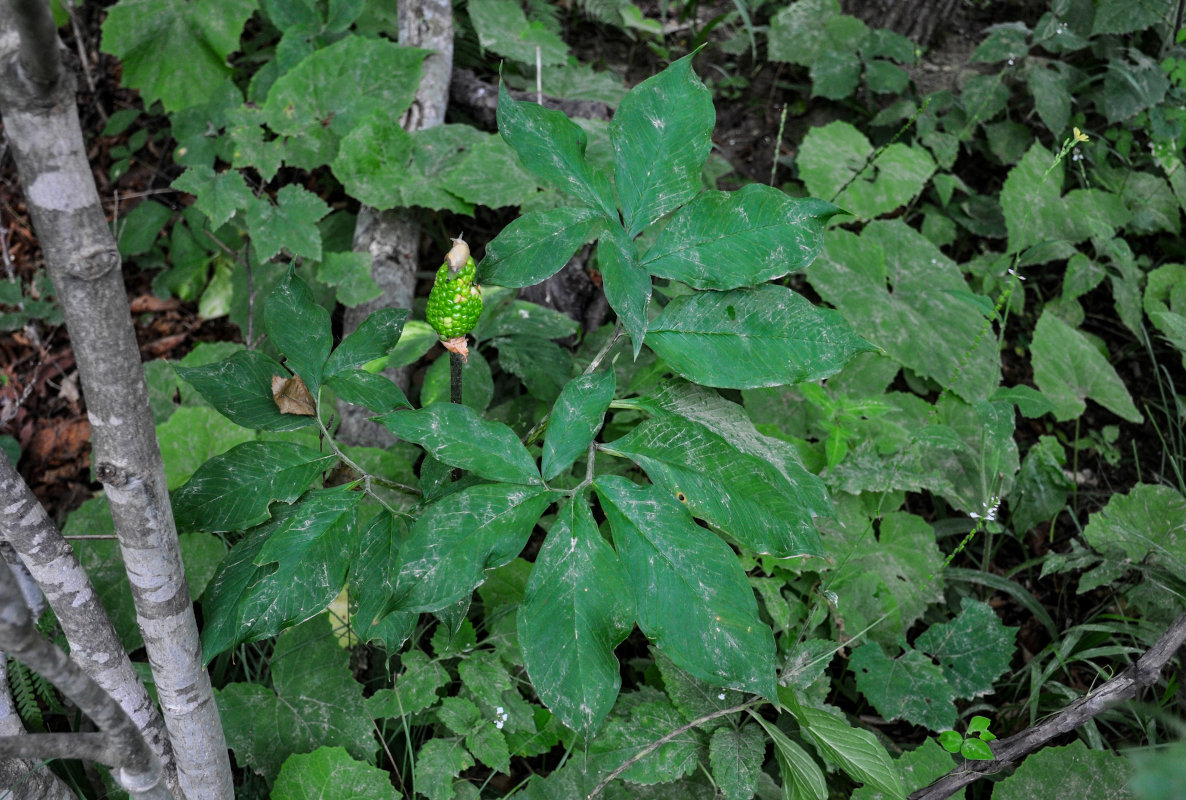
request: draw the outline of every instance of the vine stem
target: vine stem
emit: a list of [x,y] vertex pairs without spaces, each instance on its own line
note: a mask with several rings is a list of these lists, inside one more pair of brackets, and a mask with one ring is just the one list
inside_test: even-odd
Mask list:
[[644,746],[640,751],[624,762],[612,772],[600,781],[584,800],[591,800],[604,790],[607,785],[632,766],[658,748],[685,732],[698,727],[714,719],[743,711],[753,706],[766,702],[763,698],[756,698],[745,703],[726,709],[720,710],[693,720]]
[[450,351],[450,399],[452,403],[459,405],[463,403],[463,369],[464,363],[463,358],[460,354]]

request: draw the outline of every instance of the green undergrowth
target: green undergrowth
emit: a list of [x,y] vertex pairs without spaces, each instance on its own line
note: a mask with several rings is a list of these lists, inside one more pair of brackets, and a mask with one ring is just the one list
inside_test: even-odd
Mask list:
[[[128,263],[155,272],[154,288],[237,323],[246,343],[201,344],[182,360],[145,366],[204,648],[245,797],[346,797],[347,784],[371,797],[900,798],[1066,705],[1136,661],[1186,605],[1186,402],[1186,257],[1180,239],[1186,180],[1182,159],[1186,60],[1168,0],[1055,0],[1028,24],[1007,21],[985,30],[955,88],[920,95],[914,79],[927,55],[911,41],[842,13],[838,0],[731,4],[707,24],[698,4],[673,4],[654,20],[629,3],[551,4],[472,0],[458,8],[459,60],[504,64],[496,134],[459,122],[409,134],[398,125],[416,90],[424,52],[396,46],[393,14],[382,3],[123,0],[109,11],[102,41],[174,142],[173,187],[193,200],[179,213],[149,200],[121,220],[119,246]],[[349,337],[336,336],[331,311],[378,297],[368,257],[350,249],[358,203],[456,221],[510,207],[490,241],[473,243],[484,302],[463,372],[463,404],[449,404],[449,363],[419,308],[379,310]],[[1018,798],[1091,791],[1111,796],[1168,797],[1181,730],[1173,672],[1135,702],[1108,710],[972,797]],[[716,106],[746,87],[707,76],[728,59],[757,69],[771,61],[829,114],[778,163],[787,183],[720,190],[711,146]],[[595,240],[591,254],[615,320],[595,331],[517,296]],[[616,74],[578,62],[565,37],[592,24],[671,63],[629,92]],[[141,645],[115,547],[99,539],[76,543],[130,651]],[[545,93],[613,105],[613,122],[578,119],[513,99],[504,86],[532,86],[538,52]],[[402,441],[388,448],[344,446],[335,440],[337,402],[362,405]],[[67,533],[110,529],[105,500],[92,499],[69,518]],[[423,367],[408,393],[364,365]],[[135,153],[137,116],[108,125]]]

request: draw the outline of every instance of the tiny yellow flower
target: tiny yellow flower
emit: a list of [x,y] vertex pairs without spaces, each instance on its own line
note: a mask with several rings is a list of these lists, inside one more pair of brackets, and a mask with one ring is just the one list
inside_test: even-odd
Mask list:
[[1073,133],[1075,142],[1085,142],[1089,141],[1089,136],[1081,132],[1081,130],[1077,127],[1073,127]]

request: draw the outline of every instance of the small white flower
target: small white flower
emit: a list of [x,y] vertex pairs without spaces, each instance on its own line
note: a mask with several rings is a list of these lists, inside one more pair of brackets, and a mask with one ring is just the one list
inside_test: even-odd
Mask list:
[[1015,65],[1015,61],[1013,58],[1009,58],[1007,62],[1009,66],[1013,66]]
[[720,692],[717,696],[719,700],[723,700],[727,697],[726,696],[724,692]]
[[496,707],[494,723],[496,728],[501,730],[509,719],[509,715],[502,706]]
[[1011,268],[1006,273],[1016,278],[1023,281],[1027,279],[1019,273],[1015,268]]

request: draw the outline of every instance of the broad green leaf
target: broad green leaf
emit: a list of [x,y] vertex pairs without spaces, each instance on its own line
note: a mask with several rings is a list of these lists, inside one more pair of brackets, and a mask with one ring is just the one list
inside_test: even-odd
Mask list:
[[1020,472],[1009,500],[1011,514],[1010,525],[1018,533],[1027,533],[1038,523],[1052,520],[1066,505],[1067,496],[1075,487],[1075,482],[1062,471],[1066,461],[1065,450],[1055,437],[1043,435],[1029,448],[1021,465]]
[[587,134],[560,111],[547,109],[537,104],[515,101],[500,82],[497,116],[500,135],[516,152],[522,165],[542,181],[563,190],[587,205],[600,210],[612,219],[617,213],[608,179],[586,161]]
[[914,641],[914,648],[930,655],[941,667],[957,698],[970,699],[992,692],[994,681],[1007,671],[1015,649],[1014,640],[1017,629],[1004,626],[988,604],[964,597],[960,614],[950,622],[933,625]]
[[[606,771],[616,768],[661,737],[668,737],[684,723],[676,710],[669,703],[659,700],[635,702],[626,714],[612,715],[591,746],[590,758]],[[674,781],[690,773],[696,766],[700,742],[696,730],[689,729],[683,731],[643,757],[622,774],[622,778],[630,783],[646,785]]]
[[1057,137],[1062,135],[1069,123],[1072,99],[1065,74],[1058,67],[1060,62],[1054,62],[1045,67],[1041,62],[1030,62],[1025,72],[1027,84],[1034,99],[1035,110],[1049,131]]
[[270,340],[283,355],[289,368],[302,378],[311,393],[316,397],[322,381],[323,369],[332,347],[332,335],[329,312],[315,300],[307,284],[296,273],[292,267],[268,295],[264,309],[264,326]]
[[954,700],[957,693],[944,678],[943,671],[921,652],[908,647],[900,657],[890,659],[876,642],[868,642],[853,651],[849,666],[856,679],[857,687],[887,721],[903,719],[912,724],[923,726],[933,731],[948,729],[954,725],[958,717]]
[[378,414],[383,414],[399,408],[411,408],[411,404],[399,386],[384,375],[370,373],[364,370],[351,370],[335,374],[326,381],[326,385],[337,394],[340,399],[350,403],[363,406]]
[[297,184],[286,184],[277,192],[275,205],[266,197],[257,198],[246,210],[249,231],[255,250],[253,255],[261,261],[268,261],[283,250],[296,257],[317,260],[321,259],[321,237],[316,223],[330,212],[330,208],[321,198]]
[[450,731],[465,738],[466,745],[469,751],[485,764],[497,772],[509,772],[509,755],[505,737],[492,721],[483,719],[481,712],[472,700],[461,697],[445,697],[436,713],[437,717]]
[[839,309],[856,333],[886,351],[895,361],[949,388],[970,402],[990,395],[1000,380],[999,354],[993,337],[983,335],[987,322],[967,307],[953,302],[949,293],[970,291],[958,266],[921,235],[898,220],[869,223],[859,236],[839,229],[827,233],[824,252],[808,274],[808,280],[824,300]]
[[823,549],[813,524],[814,516],[831,512],[823,482],[807,473],[804,481],[794,482],[773,463],[733,446],[729,439],[693,421],[664,412],[658,412],[622,438],[603,446],[609,452],[624,455],[642,467],[653,482],[664,488],[695,515],[724,530],[748,549],[780,558],[806,555],[823,556]]
[[[406,525],[391,512],[384,510],[376,514],[358,538],[357,553],[352,555],[348,577],[351,600],[358,602],[351,617],[353,632],[364,642],[381,641],[389,653],[397,653],[412,632],[419,618],[418,614],[391,613],[383,617],[382,612],[395,585],[399,552],[406,537]],[[400,716],[401,712],[396,710],[388,716]]]
[[578,495],[562,509],[536,558],[518,614],[518,631],[525,667],[541,700],[564,724],[590,740],[616,701],[621,683],[619,662],[612,651],[632,631],[634,618],[627,575],[616,554],[600,534],[583,497]]
[[880,152],[875,162],[870,163],[875,149],[864,135],[847,122],[838,121],[810,130],[801,145],[797,161],[801,178],[812,196],[823,198],[862,219],[872,219],[904,206],[920,194],[936,167],[933,159],[925,149],[901,143],[890,144]]
[[596,233],[606,220],[603,213],[593,208],[578,206],[571,206],[533,212],[520,217],[502,230],[486,247],[485,256],[478,267],[478,282],[510,287],[520,287],[534,285],[550,277],[566,265],[577,250]]
[[504,309],[493,314],[489,320],[484,320],[475,330],[475,335],[482,339],[507,336],[524,336],[543,339],[555,339],[571,336],[577,333],[580,325],[566,314],[535,303],[519,300],[512,300]]
[[1053,165],[1053,154],[1038,143],[1034,143],[1018,164],[1011,169],[1001,189],[1000,202],[1005,217],[1010,252],[1018,252],[1045,241],[1065,241],[1073,244],[1095,236],[1111,238],[1112,232],[1128,221],[1129,214],[1119,196],[1097,189],[1075,189],[1063,196],[1064,164]]
[[281,413],[272,395],[272,376],[290,377],[288,371],[273,359],[258,351],[239,350],[223,361],[197,367],[175,367],[178,376],[191,385],[217,410],[232,421],[247,428],[275,431],[296,430],[315,423],[313,417]]
[[[464,405],[480,413],[488,407],[494,395],[493,379],[490,366],[481,352],[476,349],[470,349],[468,360],[462,366],[462,397]],[[429,367],[425,374],[420,396],[420,404],[425,407],[451,402],[450,377],[451,368],[449,353],[442,353]],[[434,343],[440,340],[433,331]]]
[[232,73],[228,58],[232,52],[240,50],[240,34],[257,6],[256,0],[198,0],[194,3],[175,0],[124,0],[109,10],[103,25],[102,50],[118,57],[123,67],[123,78],[127,85],[140,91],[146,107],[159,99],[168,112],[205,104]]
[[674,371],[699,384],[727,388],[751,388],[789,384],[825,378],[839,371],[856,353],[876,348],[853,333],[839,313],[819,308],[792,290],[769,284],[752,288],[718,292],[701,292],[674,298],[651,324],[646,336],[648,344]]
[[553,406],[542,448],[541,470],[544,480],[552,480],[570,467],[586,450],[602,427],[605,413],[615,393],[615,376],[612,369],[601,372],[579,376],[568,381]]
[[840,766],[842,770],[858,781],[875,787],[896,800],[905,800],[906,794],[900,778],[885,749],[873,734],[868,731],[852,727],[842,716],[825,710],[813,708],[801,708],[795,715],[802,727],[803,734],[826,760]]
[[827,800],[828,796],[827,782],[823,772],[814,759],[801,747],[785,735],[775,724],[758,716],[754,716],[756,720],[771,738],[774,745],[774,753],[779,766],[785,792],[794,792],[790,797],[808,800]]
[[658,74],[637,85],[620,103],[610,124],[609,132],[614,154],[616,190],[622,204],[624,224],[631,239],[655,221],[693,198],[702,189],[701,172],[710,149],[715,117],[711,94],[691,68],[694,52],[674,62]]
[[269,18],[275,26],[286,33],[310,36],[324,32],[340,32],[346,30],[356,20],[363,11],[365,4],[364,0],[295,0],[264,0],[266,10]]
[[504,424],[483,419],[468,406],[449,403],[437,403],[414,411],[395,411],[377,418],[378,422],[401,438],[421,445],[436,458],[446,463],[472,472],[490,480],[535,484],[540,483],[540,476],[533,460],[514,432]]
[[1128,50],[1129,58],[1110,58],[1101,91],[1102,109],[1110,125],[1132,118],[1139,113],[1163,103],[1171,84],[1169,79],[1156,60],[1145,55],[1137,49]]
[[354,307],[381,297],[382,291],[372,276],[372,258],[370,253],[356,252],[330,252],[324,254],[317,268],[317,280],[321,283],[335,287],[337,301],[348,307]]
[[1083,334],[1070,327],[1051,313],[1045,312],[1037,322],[1031,346],[1034,380],[1038,387],[1055,405],[1054,418],[1063,421],[1078,418],[1086,409],[1085,399],[1090,398],[1124,419],[1138,423],[1143,420],[1122,380],[1108,361]]
[[758,617],[756,600],[733,551],[719,538],[696,525],[684,507],[660,489],[639,486],[619,476],[602,476],[594,483],[635,594],[639,626],[675,664],[703,681],[774,697],[774,646],[771,631]]
[[326,608],[344,586],[351,550],[351,539],[357,535],[357,507],[363,496],[344,487],[310,491],[294,504],[275,508],[271,520],[253,529],[233,547],[208,587],[203,604],[206,622],[202,635],[205,661],[239,643],[269,638]]
[[181,486],[209,459],[237,445],[255,438],[255,432],[235,424],[207,406],[180,407],[157,430],[168,487],[171,491]]
[[935,533],[929,524],[918,516],[897,512],[887,514],[880,523],[875,540],[870,521],[863,514],[852,510],[853,503],[837,503],[842,525],[820,521],[829,555],[839,564],[828,586],[839,598],[837,613],[844,621],[846,630],[860,631],[887,614],[887,618],[869,631],[869,638],[884,644],[895,643],[923,613],[929,604],[942,598],[941,581],[929,579],[941,571],[943,556],[935,542]]
[[[145,253],[155,244],[164,226],[173,216],[173,211],[163,204],[151,201],[144,201],[135,206],[120,222],[117,236],[119,253],[125,257]],[[22,301],[14,298],[10,303]]]
[[378,358],[388,355],[399,340],[409,314],[408,310],[386,308],[374,311],[362,322],[354,332],[346,336],[326,361],[324,371],[327,376],[332,376],[340,372],[358,369]]
[[1089,750],[1081,739],[1069,745],[1044,748],[1026,758],[1011,775],[994,786],[993,800],[1030,800],[1037,797],[1089,797],[1100,800],[1127,800],[1134,796],[1127,786],[1132,769],[1130,760],[1109,750]]
[[257,683],[232,683],[215,695],[228,740],[240,766],[249,767],[269,779],[276,777],[291,754],[311,752],[320,747],[343,747],[355,761],[373,764],[377,748],[373,724],[365,709],[362,685],[353,679],[350,669],[350,652],[337,644],[325,615],[321,616],[279,636],[269,662],[273,689]]
[[[467,148],[463,156],[440,179],[443,188],[467,203],[495,208],[523,205],[540,191],[538,183],[523,167],[514,152],[502,137],[492,134]],[[544,75],[551,74],[553,70],[547,70]]]
[[598,243],[597,252],[598,266],[602,274],[606,299],[617,314],[620,322],[631,338],[636,360],[647,332],[647,311],[652,291],[650,275],[639,265],[635,245],[617,225],[611,225],[603,233]]
[[468,597],[485,579],[485,571],[505,564],[520,553],[540,515],[553,499],[544,490],[508,484],[485,484],[471,487],[447,496],[430,506],[414,525],[400,555],[400,566],[395,588],[385,611],[438,611]]
[[807,267],[821,251],[823,223],[841,210],[819,200],[791,198],[782,191],[758,184],[752,184],[736,192],[704,192],[678,211],[663,229],[639,264],[653,275],[677,280],[699,289],[729,289],[761,283]]
[[471,214],[473,208],[446,189],[444,178],[463,163],[466,149],[483,141],[483,134],[469,125],[439,125],[407,134],[399,126],[398,115],[385,111],[368,118],[343,139],[338,156],[332,163],[334,173],[354,196],[378,208],[413,206]]
[[413,48],[401,47],[388,39],[348,36],[333,44],[314,51],[277,80],[270,89],[263,110],[268,126],[286,139],[286,163],[309,170],[328,163],[337,155],[339,141],[377,111],[394,118],[404,111],[412,101],[421,76],[421,63],[427,52]]
[[842,12],[839,0],[799,0],[789,4],[772,17],[768,38],[769,60],[793,63],[809,67],[813,65],[823,50],[832,48],[825,29],[825,23]]
[[422,794],[430,800],[452,800],[454,794],[453,781],[464,770],[474,766],[474,759],[464,747],[458,742],[442,738],[434,738],[426,741],[419,749],[414,764],[414,779],[418,794]]
[[239,170],[229,169],[217,174],[210,166],[201,165],[189,169],[171,184],[172,188],[195,195],[195,206],[210,219],[210,229],[218,229],[228,221],[236,212],[245,210],[253,204],[255,198]]
[[539,62],[545,66],[563,65],[568,59],[568,47],[560,37],[537,22],[529,22],[520,4],[514,0],[469,0],[466,7],[482,48],[501,56],[532,65],[537,64],[537,47]]
[[766,743],[760,728],[755,725],[748,725],[736,730],[730,727],[719,727],[712,735],[709,748],[709,758],[713,776],[726,800],[752,800],[765,755]]
[[291,504],[308,488],[313,479],[331,466],[337,457],[285,442],[246,442],[205,462],[172,497],[174,513],[178,525],[182,528],[211,531],[228,531],[243,530],[269,519],[268,506],[273,500]]
[[1138,484],[1126,495],[1114,494],[1102,510],[1091,515],[1082,535],[1097,552],[1106,553],[1120,551],[1127,560],[1137,564],[1147,559],[1179,574],[1186,569],[1186,500],[1178,491],[1166,486]]
[[354,797],[365,797],[374,800],[399,800],[401,794],[391,785],[389,773],[369,764],[353,759],[343,747],[322,747],[308,754],[293,754],[284,761],[271,793],[272,800],[330,800],[334,798],[345,798],[347,792]]

